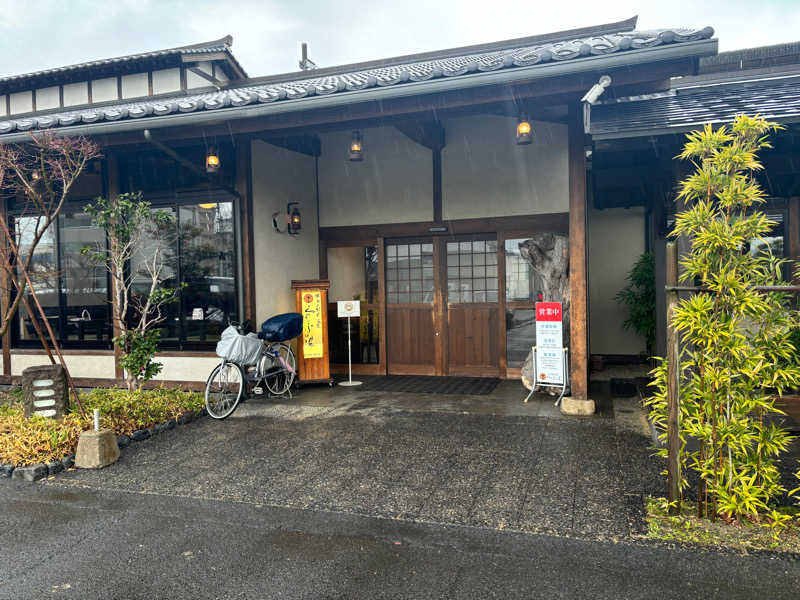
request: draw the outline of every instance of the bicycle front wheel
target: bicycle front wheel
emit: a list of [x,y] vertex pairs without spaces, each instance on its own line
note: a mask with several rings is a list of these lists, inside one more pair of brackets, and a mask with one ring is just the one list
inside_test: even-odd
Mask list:
[[290,346],[281,343],[270,349],[270,354],[272,361],[272,369],[264,376],[264,381],[268,389],[272,395],[279,396],[285,394],[291,387],[294,381],[296,374],[296,358]]
[[225,419],[232,414],[238,405],[244,393],[245,382],[244,373],[239,365],[229,362],[223,362],[214,368],[206,383],[205,396],[205,403],[208,414],[213,418],[219,420]]

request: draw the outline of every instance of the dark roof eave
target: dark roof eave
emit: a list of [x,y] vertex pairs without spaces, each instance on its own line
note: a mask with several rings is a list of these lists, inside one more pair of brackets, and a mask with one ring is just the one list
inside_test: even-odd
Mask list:
[[[685,123],[672,127],[663,127],[600,133],[589,133],[593,141],[608,141],[646,137],[659,137],[677,134],[685,134],[703,127],[708,124],[716,126],[729,124],[733,122],[733,118],[723,119],[704,121],[699,121],[692,123]],[[776,117],[765,116],[768,120],[783,124],[787,124],[800,123],[800,113],[795,115]]]
[[[340,92],[325,96],[313,96],[265,104],[249,105],[188,113],[178,113],[161,116],[115,121],[104,121],[90,124],[50,129],[58,135],[98,135],[184,125],[201,125],[208,122],[254,118],[262,116],[346,105],[376,100],[384,100],[493,85],[501,85],[567,75],[590,71],[600,72],[611,69],[678,59],[711,55],[717,52],[717,39],[704,39],[671,45],[631,50],[620,53],[592,56],[562,62],[541,64],[511,69],[478,73],[445,79],[439,79],[353,91]],[[35,131],[26,131],[1,135],[0,141],[8,143],[27,141]]]

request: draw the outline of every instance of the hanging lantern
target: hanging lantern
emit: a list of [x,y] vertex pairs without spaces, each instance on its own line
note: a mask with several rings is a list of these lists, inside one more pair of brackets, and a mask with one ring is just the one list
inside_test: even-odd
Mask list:
[[519,120],[516,131],[516,143],[519,145],[529,145],[532,141],[532,128],[530,122],[525,114],[520,114]]
[[215,148],[211,147],[207,152],[206,161],[206,172],[211,174],[215,173],[219,170],[220,166],[220,160]]
[[356,162],[363,160],[362,144],[362,140],[360,132],[358,130],[354,130],[352,136],[349,148],[349,160]]
[[292,235],[297,234],[300,230],[302,225],[301,216],[297,202],[292,202],[287,205],[287,232]]

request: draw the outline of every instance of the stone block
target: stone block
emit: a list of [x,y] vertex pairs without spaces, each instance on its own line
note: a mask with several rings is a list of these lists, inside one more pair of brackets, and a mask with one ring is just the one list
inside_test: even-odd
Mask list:
[[43,464],[36,464],[24,467],[16,467],[12,473],[12,479],[18,480],[22,480],[30,482],[36,481],[45,477],[48,475],[48,467]]
[[11,477],[15,467],[13,465],[4,463],[0,463],[0,478],[9,478]]
[[561,399],[560,410],[562,414],[574,416],[587,416],[595,414],[595,404],[593,400],[589,399],[580,399],[569,397],[565,397]]
[[99,431],[84,431],[81,435],[79,439],[75,460],[75,465],[79,468],[99,469],[114,463],[118,460],[120,453],[117,443],[117,437],[114,431],[110,429],[102,429]]
[[47,464],[48,472],[50,476],[56,475],[64,470],[64,466],[61,460],[55,460],[57,461],[52,461]]

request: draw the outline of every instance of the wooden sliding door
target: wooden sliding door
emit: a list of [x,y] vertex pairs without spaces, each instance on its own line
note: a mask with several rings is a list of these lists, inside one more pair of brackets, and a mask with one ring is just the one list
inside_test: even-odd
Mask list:
[[435,283],[439,276],[439,268],[435,259],[434,240],[427,238],[390,240],[386,241],[385,265],[386,307],[386,340],[387,366],[389,374],[409,374],[432,375],[441,374],[439,320],[437,310],[439,302]]
[[386,287],[386,347],[388,374],[495,376],[500,375],[500,359],[503,349],[500,340],[501,311],[498,303],[499,283],[497,240],[493,235],[478,236],[400,239],[386,241],[385,283]]
[[498,300],[499,279],[497,242],[494,236],[471,236],[463,238],[448,238],[445,249],[447,314],[447,374],[467,376],[498,376],[500,372],[500,362],[502,351],[500,336],[500,326],[501,312]]

